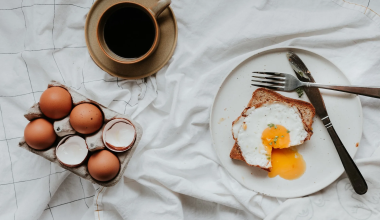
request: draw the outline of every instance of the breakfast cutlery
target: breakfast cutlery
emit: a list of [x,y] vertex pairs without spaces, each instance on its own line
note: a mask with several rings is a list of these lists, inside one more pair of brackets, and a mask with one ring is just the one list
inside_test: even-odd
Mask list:
[[[304,87],[304,90],[310,101],[315,108],[316,114],[320,117],[328,132],[335,146],[344,168],[349,179],[356,193],[361,195],[366,193],[368,189],[366,182],[356,165],[347,151],[337,134],[328,115],[323,99],[320,92],[318,88],[308,87]],[[293,52],[288,52],[287,57],[298,79],[305,83],[315,83],[315,81],[308,69],[299,57]],[[276,74],[271,74],[271,78],[277,78]]]
[[[258,86],[268,88],[281,91],[292,91],[298,88],[303,87],[308,87],[321,88],[339,91],[356,94],[367,96],[375,98],[380,98],[380,87],[369,87],[349,86],[331,85],[327,85],[305,81],[305,82],[301,81],[292,75],[284,73],[274,72],[252,72],[257,75],[252,76],[254,79],[250,81],[255,82],[251,85]],[[307,79],[308,79],[307,75],[304,75],[301,70],[300,72],[295,72],[301,74]]]

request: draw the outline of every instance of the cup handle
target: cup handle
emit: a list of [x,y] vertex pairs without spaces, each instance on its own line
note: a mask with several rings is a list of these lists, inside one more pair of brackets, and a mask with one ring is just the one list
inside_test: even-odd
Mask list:
[[159,0],[153,7],[149,8],[149,9],[156,19],[157,19],[160,14],[171,4],[171,0]]

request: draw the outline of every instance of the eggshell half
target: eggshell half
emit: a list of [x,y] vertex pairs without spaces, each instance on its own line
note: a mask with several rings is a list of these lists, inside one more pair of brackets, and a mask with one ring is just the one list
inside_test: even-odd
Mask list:
[[109,149],[112,151],[117,152],[122,152],[130,149],[133,145],[135,141],[136,137],[136,130],[133,124],[129,121],[125,119],[115,119],[110,121],[104,126],[103,131],[102,137],[104,145]]
[[68,167],[76,167],[80,165],[84,162],[87,157],[88,153],[88,149],[85,141],[82,137],[75,135],[71,135],[65,137],[61,140],[57,146],[56,151],[56,155],[59,162],[64,165]]

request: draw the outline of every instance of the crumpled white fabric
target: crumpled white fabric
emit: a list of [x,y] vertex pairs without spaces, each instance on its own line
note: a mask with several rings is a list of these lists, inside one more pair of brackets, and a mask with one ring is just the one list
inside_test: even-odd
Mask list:
[[346,174],[344,174],[332,184],[322,190],[307,197],[287,200],[277,209],[272,213],[271,213],[264,219],[271,220],[275,219],[279,220],[298,219],[296,220],[309,219],[329,219],[362,220],[366,219],[371,220],[375,220],[380,218],[380,179],[378,175],[380,164],[380,150],[378,147],[373,156],[369,158],[364,158],[356,160],[358,167],[365,178],[369,189],[367,193],[363,195],[359,195],[355,193]]
[[[380,17],[371,9],[342,0],[325,0],[321,1],[303,0],[276,1],[272,0],[207,1],[173,0],[172,5],[178,24],[178,44],[173,56],[167,65],[154,76],[141,80],[123,80],[112,77],[97,67],[89,56],[84,39],[84,21],[93,0],[16,0],[12,1],[0,1],[0,110],[0,219],[210,219],[277,219],[300,218],[313,219],[307,212],[313,207],[315,220],[322,216],[340,219],[345,215],[328,215],[336,210],[330,207],[339,207],[339,200],[334,194],[334,186],[342,187],[339,196],[358,200],[340,207],[340,212],[358,219],[368,216],[372,218],[377,215],[378,192],[375,186],[378,180],[379,164],[369,157],[380,144],[380,139],[376,138],[380,129],[380,119],[377,114],[380,106],[380,100],[360,96],[363,108],[363,136],[356,157],[360,168],[369,182],[369,193],[360,199],[350,191],[344,176],[318,194],[306,198],[285,200],[267,197],[245,188],[230,176],[221,165],[213,148],[208,124],[211,104],[221,82],[234,67],[259,49],[267,49],[280,46],[296,46],[321,54],[340,68],[354,85],[377,86],[380,81],[378,72],[380,52]],[[96,186],[16,146],[27,122],[22,115],[39,97],[50,79],[58,80],[117,111],[132,115],[144,128],[144,135],[122,179],[116,186],[109,188]],[[320,208],[318,195],[328,199],[329,207]],[[305,200],[313,205],[305,206]],[[299,210],[294,207],[303,204]]]

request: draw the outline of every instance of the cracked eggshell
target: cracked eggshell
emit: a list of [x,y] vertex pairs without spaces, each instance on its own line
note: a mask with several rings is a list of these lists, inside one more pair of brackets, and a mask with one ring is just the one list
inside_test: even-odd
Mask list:
[[63,165],[67,167],[77,167],[81,165],[86,159],[88,155],[88,149],[85,141],[82,137],[75,135],[71,135],[64,137],[58,144],[56,150],[56,157],[59,162]]
[[54,130],[56,134],[60,137],[62,137],[68,135],[75,134],[76,132],[72,127],[70,123],[70,116],[67,116],[67,117],[61,120],[57,121],[54,122]]
[[[123,178],[123,174],[127,167],[143,135],[143,130],[140,124],[132,119],[129,115],[122,114],[112,110],[101,104],[79,93],[70,87],[53,80],[49,83],[48,87],[59,86],[68,90],[71,94],[74,106],[78,105],[82,103],[91,103],[97,105],[101,109],[104,114],[104,124],[114,119],[125,119],[135,126],[136,134],[136,139],[130,149],[123,152],[113,154],[118,158],[120,165],[120,170],[118,174],[112,180],[106,181],[100,181],[93,178],[89,173],[87,159],[78,167],[69,167],[62,164],[58,161],[56,154],[56,149],[58,141],[55,142],[52,147],[45,150],[36,150],[30,147],[26,142],[24,137],[20,139],[19,146],[23,149],[40,156],[73,173],[95,184],[106,187],[110,187],[115,185],[119,181]],[[31,121],[37,118],[45,118],[39,108],[39,103],[33,105],[25,115],[25,119],[26,118]],[[98,150],[95,152],[91,153],[92,155],[103,150]],[[109,151],[108,149],[105,151]],[[102,136],[102,129],[101,134]]]
[[135,127],[129,120],[121,118],[120,118],[109,121],[105,126],[104,125],[102,137],[104,145],[110,150],[116,152],[123,152],[129,150],[133,145],[136,139],[136,131]]
[[89,151],[94,151],[101,150],[106,148],[103,142],[102,136],[105,125],[103,125],[102,129],[99,130],[99,131],[92,135],[86,137],[86,141]]

